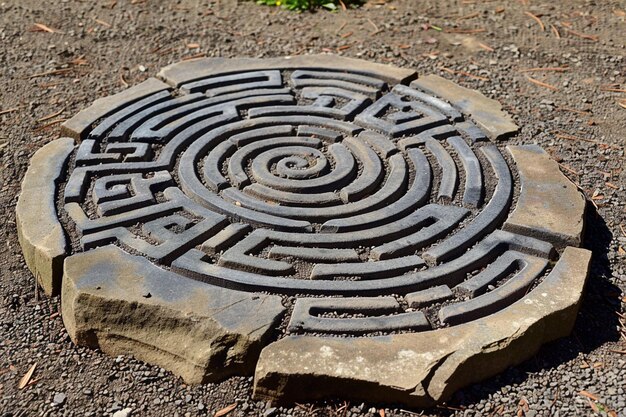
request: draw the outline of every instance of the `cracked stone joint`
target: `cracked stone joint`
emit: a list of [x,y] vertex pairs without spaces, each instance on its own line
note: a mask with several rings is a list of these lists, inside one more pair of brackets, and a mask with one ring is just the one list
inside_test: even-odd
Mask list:
[[496,142],[516,133],[518,128],[496,101],[436,76],[418,76],[414,71],[329,55],[264,59],[200,59],[169,65],[155,77],[115,95],[101,99],[63,124],[64,138],[52,142],[33,155],[16,211],[19,236],[27,264],[47,294],[62,293],[62,317],[74,343],[99,348],[112,355],[128,354],[170,370],[192,384],[213,381],[235,374],[255,374],[255,396],[280,401],[306,400],[328,396],[425,406],[447,400],[458,388],[491,376],[533,355],[542,343],[568,335],[574,323],[587,275],[590,253],[580,248],[585,200],[542,149],[533,145],[509,146],[505,152]]

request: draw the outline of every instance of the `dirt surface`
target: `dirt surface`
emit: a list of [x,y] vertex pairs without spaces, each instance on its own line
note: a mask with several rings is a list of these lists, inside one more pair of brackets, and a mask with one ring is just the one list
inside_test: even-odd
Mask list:
[[[5,416],[81,416],[134,415],[183,416],[210,415],[233,403],[237,407],[228,416],[258,415],[269,416],[449,415],[468,416],[626,415],[626,329],[623,318],[626,296],[626,177],[624,149],[626,138],[625,1],[570,1],[564,2],[454,0],[370,2],[358,10],[298,14],[256,5],[252,2],[183,0],[175,2],[144,0],[69,1],[11,0],[0,3],[0,185],[1,232],[4,239],[0,256],[0,415]],[[436,73],[501,101],[523,130],[509,142],[537,143],[546,148],[589,198],[585,246],[593,251],[593,264],[584,301],[573,335],[545,347],[536,357],[492,379],[459,392],[450,403],[435,409],[402,411],[398,405],[344,403],[341,399],[277,408],[251,399],[251,377],[233,377],[222,383],[191,388],[163,370],[126,357],[110,358],[99,352],[72,346],[59,315],[60,298],[47,298],[36,291],[33,277],[25,266],[17,240],[14,211],[20,184],[30,156],[42,145],[58,137],[58,125],[97,98],[114,93],[152,76],[164,65],[195,56],[264,57],[329,52],[418,69],[420,73]],[[21,377],[36,363],[30,382],[22,389],[17,388]],[[527,71],[534,68],[553,68],[546,71]]]

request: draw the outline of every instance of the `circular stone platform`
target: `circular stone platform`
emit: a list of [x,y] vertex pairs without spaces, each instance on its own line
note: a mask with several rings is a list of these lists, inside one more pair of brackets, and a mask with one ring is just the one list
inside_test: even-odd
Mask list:
[[26,176],[17,209],[20,239],[28,265],[47,293],[61,293],[63,320],[75,343],[101,348],[111,354],[128,354],[169,369],[191,383],[218,380],[232,374],[255,372],[255,396],[280,400],[299,400],[330,396],[426,406],[446,399],[458,388],[494,374],[533,355],[542,343],[568,334],[573,326],[587,271],[590,253],[578,248],[583,228],[584,199],[538,146],[498,146],[519,129],[495,101],[437,76],[419,76],[413,71],[333,56],[324,55],[271,59],[203,59],[171,65],[152,78],[121,93],[101,99],[62,125],[67,137],[52,142],[36,153]]

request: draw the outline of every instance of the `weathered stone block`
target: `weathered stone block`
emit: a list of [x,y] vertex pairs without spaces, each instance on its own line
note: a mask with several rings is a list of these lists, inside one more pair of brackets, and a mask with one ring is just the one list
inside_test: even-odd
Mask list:
[[518,233],[536,237],[549,241],[558,247],[570,246],[580,246],[584,228],[585,198],[575,185],[562,174],[557,163],[542,149],[535,145],[524,145],[522,146],[508,146],[507,149],[513,157],[520,176],[521,188],[517,204],[514,211],[504,224],[503,229]]
[[61,138],[47,144],[35,153],[30,162],[29,168],[22,182],[21,192],[16,208],[16,221],[19,240],[24,256],[27,265],[46,294],[50,295],[57,294],[60,289],[63,261],[66,254],[66,240],[64,231],[58,219],[56,207],[56,191],[58,182],[65,176],[64,170],[67,164],[69,155],[74,150],[74,141],[69,138]]
[[230,375],[251,373],[260,351],[285,311],[278,296],[245,293],[206,285],[157,267],[144,258],[131,255],[114,246],[106,246],[67,258],[64,268],[62,299],[63,321],[72,339],[76,344],[99,348],[112,355],[129,354],[147,362],[156,364],[180,376],[188,383],[198,383],[218,380]]

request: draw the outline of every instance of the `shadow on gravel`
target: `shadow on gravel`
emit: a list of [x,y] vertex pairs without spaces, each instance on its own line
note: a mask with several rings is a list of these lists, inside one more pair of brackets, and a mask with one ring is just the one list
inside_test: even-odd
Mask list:
[[[475,384],[456,393],[453,399],[447,405],[457,408],[470,404],[474,404],[509,385],[518,384],[526,380],[529,373],[540,374],[545,370],[553,369],[575,358],[581,354],[587,354],[607,342],[619,340],[617,311],[619,311],[621,290],[609,281],[612,271],[608,256],[611,241],[613,236],[606,223],[593,206],[588,202],[585,221],[586,226],[583,247],[593,252],[589,276],[587,282],[586,290],[574,329],[570,336],[545,345],[536,356],[517,366],[508,369],[501,374],[481,383]],[[446,411],[440,415],[448,415],[454,411]]]

